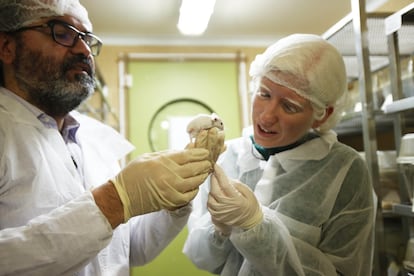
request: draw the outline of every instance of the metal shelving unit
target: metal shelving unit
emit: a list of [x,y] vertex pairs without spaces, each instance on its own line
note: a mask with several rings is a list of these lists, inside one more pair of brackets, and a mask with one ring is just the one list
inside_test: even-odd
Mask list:
[[[414,109],[414,96],[405,97],[403,93],[402,84],[402,76],[400,64],[400,58],[402,54],[414,54],[414,30],[414,3],[412,3],[399,11],[389,16],[385,20],[385,33],[387,37],[387,43],[389,51],[391,85],[393,98],[393,102],[385,107],[384,112],[394,117],[394,138],[396,151],[399,152],[400,148],[400,142],[403,135],[406,131],[407,126],[404,112]],[[412,204],[394,204],[392,207],[392,212],[402,217],[403,237],[407,245],[413,234],[413,218],[414,216]],[[402,176],[403,172],[400,166],[399,171],[400,197],[402,202],[410,202],[411,196],[405,188],[413,184],[405,183],[406,179]],[[402,271],[408,275],[408,272]]]
[[[359,123],[362,128],[363,146],[367,163],[376,194],[380,195],[379,190],[379,171],[377,155],[376,126],[373,105],[373,97],[371,76],[373,72],[377,71],[388,65],[388,52],[385,46],[386,42],[385,34],[381,36],[385,17],[390,14],[367,14],[365,11],[365,0],[351,0],[352,12],[328,30],[322,36],[335,46],[341,53],[344,59],[347,75],[350,82],[356,79],[359,81],[359,86],[361,106],[364,107],[360,113],[356,115]],[[378,203],[376,218],[375,250],[374,254],[373,275],[381,275],[385,268],[383,259],[384,251],[382,211]],[[378,202],[382,202],[380,196],[378,196]]]
[[[404,97],[400,65],[402,59],[414,55],[414,3],[395,13],[365,13],[365,0],[351,0],[352,12],[328,30],[322,36],[334,45],[342,53],[345,63],[349,82],[357,81],[359,85],[359,95],[362,111],[353,113],[341,123],[344,131],[355,131],[363,136],[363,148],[373,184],[378,197],[378,205],[376,221],[376,241],[374,259],[374,268],[373,275],[386,275],[389,263],[385,253],[384,230],[384,218],[397,218],[402,220],[404,238],[407,242],[411,234],[409,230],[413,217],[412,206],[404,204],[394,204],[391,209],[383,211],[381,207],[380,179],[378,162],[377,131],[383,129],[394,130],[395,150],[398,152],[402,135],[405,131],[405,127],[408,120],[404,116],[405,112],[414,108],[414,97]],[[393,102],[383,106],[382,110],[375,110],[372,80],[372,75],[384,69],[390,70],[390,89],[392,93]],[[401,194],[401,202],[407,202],[407,195]],[[401,188],[403,179],[399,177]]]

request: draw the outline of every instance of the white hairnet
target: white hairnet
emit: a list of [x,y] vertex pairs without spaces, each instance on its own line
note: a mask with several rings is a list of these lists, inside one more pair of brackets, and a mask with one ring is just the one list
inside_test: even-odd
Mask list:
[[88,17],[88,14],[86,10],[79,2],[79,0],[0,0],[0,31],[8,32],[9,31],[13,31],[45,17],[51,17],[67,15],[74,17],[80,21],[88,31],[92,31],[92,25]]
[[334,107],[334,111],[327,121],[319,127],[319,131],[326,131],[334,127],[340,117],[345,102],[347,82],[344,62],[341,55],[335,47],[319,36],[308,34],[294,34],[281,39],[266,49],[264,53],[257,56],[250,66],[250,75],[257,80],[264,76],[276,83],[293,90],[298,94],[311,102],[314,109],[315,118],[320,119],[324,116],[326,107]]

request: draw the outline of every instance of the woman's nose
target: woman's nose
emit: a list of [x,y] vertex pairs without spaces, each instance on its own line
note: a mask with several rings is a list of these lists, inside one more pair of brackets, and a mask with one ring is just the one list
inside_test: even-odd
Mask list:
[[267,123],[272,124],[278,121],[278,117],[279,111],[278,104],[275,100],[275,102],[268,103],[263,110],[261,115],[262,119],[263,122]]

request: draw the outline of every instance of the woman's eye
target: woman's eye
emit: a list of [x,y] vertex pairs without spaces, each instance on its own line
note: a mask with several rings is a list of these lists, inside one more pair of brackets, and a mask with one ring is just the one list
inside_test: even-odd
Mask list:
[[270,96],[270,94],[268,92],[264,91],[258,91],[257,94],[259,97],[265,98],[269,98]]
[[302,111],[303,109],[295,104],[294,104],[290,102],[283,102],[282,105],[283,105],[283,109],[288,113],[298,113]]

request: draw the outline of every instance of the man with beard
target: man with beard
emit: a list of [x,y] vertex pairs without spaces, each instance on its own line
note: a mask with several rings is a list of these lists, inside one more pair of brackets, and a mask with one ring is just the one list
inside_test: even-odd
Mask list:
[[93,92],[95,84],[93,56],[98,55],[102,44],[99,38],[91,32],[92,27],[85,9],[77,0],[0,0],[0,275],[129,275],[129,265],[141,265],[155,258],[184,227],[191,210],[189,203],[197,193],[198,187],[206,178],[212,168],[208,158],[208,151],[203,149],[190,149],[147,154],[139,157],[120,170],[117,161],[132,150],[133,146],[112,129],[73,110]]

